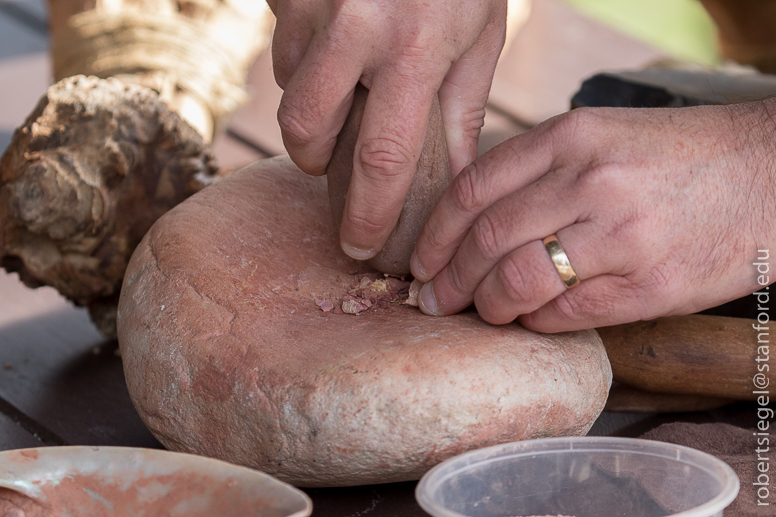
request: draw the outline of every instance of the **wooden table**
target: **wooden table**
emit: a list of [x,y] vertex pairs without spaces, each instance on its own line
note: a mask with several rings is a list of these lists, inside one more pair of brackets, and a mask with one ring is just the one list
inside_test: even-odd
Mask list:
[[[116,341],[105,341],[92,326],[85,311],[69,304],[50,288],[31,290],[21,285],[16,276],[0,272],[0,449],[63,445],[109,445],[156,448],[161,446],[142,423],[129,400]],[[580,80],[601,69],[637,67],[659,56],[659,52],[582,17],[557,0],[537,0],[527,26],[514,41],[499,66],[481,140],[481,152],[553,114],[564,111]],[[22,122],[49,83],[45,11],[42,0],[0,0],[0,152],[5,148],[15,127]],[[272,77],[269,53],[263,54],[254,65],[249,80],[252,101],[234,116],[227,131],[213,145],[222,167],[238,168],[258,159],[284,152],[275,114],[281,93]],[[315,517],[409,517],[425,515],[414,501],[414,482],[361,487],[307,490],[315,504]],[[686,415],[603,414],[590,434],[635,436],[663,422],[675,420],[747,422],[755,413],[745,404],[716,411]]]
[[[117,342],[103,340],[91,325],[86,311],[73,307],[50,288],[31,290],[23,286],[14,275],[0,273],[0,449],[7,449],[61,445],[107,445],[157,448],[161,446],[145,427],[132,406],[124,380],[121,358],[116,354]],[[314,502],[314,515],[322,517],[410,517],[426,515],[414,501],[415,481],[362,487],[306,490]],[[750,404],[740,404],[709,412],[673,415],[604,413],[591,430],[592,435],[637,436],[664,422],[680,420],[698,422],[726,421],[740,425],[753,426],[755,413]]]

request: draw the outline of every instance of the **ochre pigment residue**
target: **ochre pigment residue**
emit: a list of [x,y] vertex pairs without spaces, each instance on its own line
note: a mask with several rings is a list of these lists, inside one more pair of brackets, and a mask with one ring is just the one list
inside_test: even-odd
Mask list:
[[18,455],[23,457],[31,461],[37,460],[39,456],[39,452],[37,450],[33,449],[25,449],[20,451],[19,450]]
[[332,312],[336,314],[349,314],[356,315],[372,308],[388,308],[391,303],[407,304],[417,306],[417,293],[419,289],[419,282],[415,281],[409,282],[403,277],[399,278],[375,273],[364,273],[356,276],[354,281],[344,295],[333,300],[323,299],[316,299],[315,304],[324,312]]
[[[93,476],[73,475],[64,477],[58,485],[40,485],[45,498],[38,502],[16,491],[0,488],[0,517],[54,517],[64,514],[94,517],[118,517],[134,515],[143,515],[147,517],[170,517],[174,516],[201,517],[216,515],[227,517],[239,517],[265,514],[261,511],[270,509],[270,501],[245,496],[235,480],[215,480],[204,475],[189,473],[178,473],[169,475],[144,478],[130,485],[124,490],[125,480],[97,475]],[[273,513],[266,515],[281,515]]]
[[46,517],[55,515],[50,508],[45,507],[18,492],[5,488],[0,488],[0,516],[5,517]]

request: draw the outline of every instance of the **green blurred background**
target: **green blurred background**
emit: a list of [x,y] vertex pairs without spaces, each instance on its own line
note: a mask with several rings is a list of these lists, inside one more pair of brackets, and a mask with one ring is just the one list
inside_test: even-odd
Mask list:
[[650,44],[664,51],[674,58],[709,65],[716,64],[718,60],[715,25],[698,0],[563,0],[586,14],[618,30]]

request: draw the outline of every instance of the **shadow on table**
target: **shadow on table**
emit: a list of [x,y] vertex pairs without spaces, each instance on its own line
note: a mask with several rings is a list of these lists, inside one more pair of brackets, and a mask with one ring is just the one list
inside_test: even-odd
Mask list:
[[67,308],[0,327],[0,397],[19,412],[29,430],[37,434],[49,445],[103,445],[148,447],[157,448],[161,446],[146,428],[132,405],[125,382],[121,358],[116,353],[117,341],[104,341],[92,326],[84,310]]

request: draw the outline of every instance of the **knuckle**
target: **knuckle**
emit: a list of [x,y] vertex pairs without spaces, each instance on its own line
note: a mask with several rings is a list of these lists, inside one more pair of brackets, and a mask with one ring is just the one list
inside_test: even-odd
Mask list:
[[610,288],[601,288],[597,289],[590,289],[583,291],[567,291],[553,300],[557,308],[561,315],[571,321],[582,321],[594,317],[609,317],[616,313],[618,306],[622,307],[621,298]]
[[483,258],[488,261],[493,261],[501,256],[500,248],[499,225],[493,217],[486,213],[477,219],[472,228],[474,243]]
[[[552,302],[555,306],[562,317],[570,321],[577,321],[582,319],[585,317],[582,313],[582,307],[577,296],[572,296],[567,292],[556,297]],[[596,315],[596,310],[589,306],[589,311]]]
[[474,305],[479,315],[484,321],[493,325],[503,325],[514,321],[518,315],[512,311],[506,310],[500,300],[499,300],[480,297],[475,299]]
[[479,180],[478,167],[476,163],[472,163],[463,169],[453,181],[452,190],[452,199],[458,209],[468,213],[479,213],[486,203],[485,198],[479,187]]
[[364,173],[368,179],[377,180],[399,176],[403,176],[407,171],[408,166],[415,164],[416,158],[410,147],[403,139],[393,136],[383,136],[379,138],[372,138],[365,141],[359,150],[358,157],[364,169]]
[[593,109],[584,107],[572,110],[561,116],[558,120],[559,125],[558,128],[573,135],[578,133],[593,124],[595,119],[595,112]]
[[671,292],[673,283],[670,278],[670,274],[665,267],[655,266],[649,270],[643,279],[635,285],[641,296],[636,296],[640,299],[653,299],[655,298],[670,299]]
[[607,162],[603,163],[595,163],[581,169],[573,180],[570,195],[579,196],[585,199],[595,199],[601,201],[601,208],[622,213],[625,211],[632,212],[639,206],[635,203],[623,204],[613,204],[611,200],[628,200],[637,201],[644,196],[638,191],[639,187],[633,179],[633,172],[636,164],[625,166],[619,163]]
[[[611,314],[615,314],[617,304],[621,307],[626,303],[637,317],[633,319],[648,320],[663,315],[665,310],[670,310],[671,305],[665,301],[670,300],[668,278],[661,278],[663,273],[658,273],[655,278],[650,278],[646,281],[637,281],[628,276],[619,277],[610,289],[610,295],[615,301],[619,300],[624,303],[612,303],[613,308]],[[658,292],[659,287],[652,282],[662,283],[666,282],[665,286],[666,290],[662,293]],[[658,299],[659,308],[655,307],[654,300]],[[648,276],[652,277],[655,272],[650,272]]]
[[570,297],[566,294],[562,294],[552,301],[561,317],[568,320],[573,321],[580,319],[580,316],[578,312],[578,305],[572,302]]
[[447,276],[449,280],[449,284],[453,291],[459,295],[468,295],[468,284],[461,268],[457,266],[456,262],[454,260],[449,266]]
[[513,257],[506,257],[499,265],[497,271],[497,280],[503,288],[506,295],[512,303],[516,304],[522,307],[530,303],[534,297],[535,293],[535,284],[515,260]]
[[427,246],[429,250],[439,250],[444,248],[450,243],[444,238],[442,230],[434,221],[429,220],[425,226],[418,241],[423,243]]
[[484,125],[484,121],[486,112],[484,107],[478,107],[468,110],[463,114],[460,120],[460,127],[464,134],[475,136],[479,136]]
[[593,108],[577,108],[551,119],[548,124],[548,128],[554,139],[558,141],[558,145],[565,148],[576,145],[585,144],[592,138],[594,138],[592,129],[597,125],[595,112]]
[[379,216],[379,214],[372,212],[366,212],[352,208],[347,213],[345,218],[349,226],[367,235],[378,235],[383,232],[387,225],[384,219]]
[[624,214],[624,215],[613,222],[606,232],[604,239],[612,243],[621,250],[628,250],[625,267],[631,271],[638,270],[642,268],[646,261],[651,261],[656,248],[654,233],[650,222],[637,213]]
[[313,142],[315,132],[310,122],[302,115],[303,111],[291,105],[286,101],[279,106],[277,117],[279,125],[284,136],[292,146],[298,146],[303,147]]
[[[400,34],[397,40],[398,47],[397,54],[401,62],[416,63],[433,62],[433,56],[438,53],[445,41],[445,31],[435,24],[421,23],[417,20],[409,24],[405,24],[404,29]],[[421,67],[418,71],[422,71]]]
[[611,321],[623,323],[640,320],[650,320],[661,316],[670,315],[676,306],[671,300],[675,299],[670,271],[662,269],[658,271],[651,271],[648,276],[649,280],[645,283],[644,279],[635,280],[630,276],[621,276],[615,277],[609,282],[578,297],[572,298],[572,303],[578,306],[577,313],[582,314],[582,318],[593,316],[602,316]]
[[598,164],[585,168],[578,174],[576,182],[578,190],[582,193],[601,193],[604,188],[607,196],[613,196],[612,189],[619,191],[623,186],[623,172],[622,168],[614,164]]

